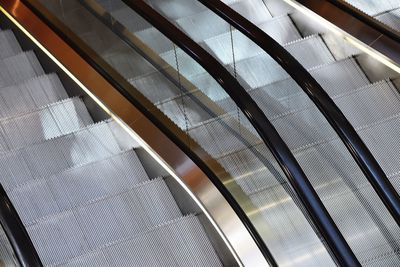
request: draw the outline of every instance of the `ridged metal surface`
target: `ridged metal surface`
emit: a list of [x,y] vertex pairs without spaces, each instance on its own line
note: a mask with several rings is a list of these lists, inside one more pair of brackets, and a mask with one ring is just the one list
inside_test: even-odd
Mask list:
[[[162,256],[163,261],[158,262],[161,267],[168,263],[172,266],[221,266],[221,262],[196,216],[184,217],[162,177],[150,180],[133,148],[139,145],[112,119],[94,124],[82,100],[78,97],[68,98],[63,86],[56,74],[45,74],[35,56],[32,52],[21,52],[18,46],[13,47],[15,39],[10,31],[0,32],[0,42],[10,42],[4,45],[4,59],[0,62],[10,74],[2,72],[5,81],[0,87],[0,120],[3,151],[0,156],[0,182],[5,188],[27,230],[44,265],[93,266],[132,266],[149,256],[156,257]],[[118,253],[138,247],[148,249],[141,253],[120,259]],[[8,261],[5,236],[0,233],[0,253]],[[181,99],[177,98],[160,105],[178,104]],[[180,106],[170,106],[170,110],[175,112]],[[114,265],[115,260],[124,262]],[[98,255],[108,255],[101,259]]]
[[[86,253],[92,250],[135,236],[161,223],[181,216],[180,212],[162,179],[158,179],[151,182],[148,182],[143,185],[138,185],[130,190],[108,198],[103,198],[83,206],[75,208],[71,210],[56,214],[27,227],[33,241],[45,264],[57,263]],[[156,214],[153,206],[148,203],[157,203],[162,206],[165,215],[160,218],[160,214]],[[60,241],[65,244],[70,244],[70,251],[66,250],[55,250],[62,247],[55,245]],[[47,247],[48,243],[53,243],[53,247]],[[143,187],[146,188],[143,193]],[[95,229],[92,225],[96,225]]]
[[[91,253],[62,264],[59,266],[103,266],[107,267],[118,266],[125,267],[132,266],[132,261],[137,266],[194,266],[198,267],[203,266],[222,266],[219,260],[207,238],[197,218],[193,216],[189,216],[171,221],[151,229],[142,234],[126,240],[111,244]],[[177,242],[169,242],[174,239]],[[97,263],[100,265],[93,265]],[[197,240],[197,242],[192,241]]]
[[[236,69],[238,75],[256,101],[273,120],[274,124],[290,147],[305,170],[323,201],[362,263],[390,254],[396,247],[398,241],[395,237],[399,234],[383,205],[367,203],[366,196],[373,202],[380,203],[379,198],[367,185],[367,181],[345,148],[339,141],[335,133],[324,118],[308,99],[277,65],[256,46],[233,31],[235,65],[231,64],[233,59],[230,33],[219,34],[204,41],[210,51],[218,57],[231,70]],[[247,121],[237,119],[235,106],[229,99],[218,103],[231,114],[203,121],[208,118],[201,116],[202,109],[189,109],[185,115],[183,109],[169,108],[167,112],[172,120],[183,128],[184,122],[190,126],[189,134],[208,152],[219,160],[243,191],[249,195],[253,203],[268,222],[271,233],[283,233],[275,237],[271,234],[265,234],[265,241],[281,264],[307,266],[333,265],[328,254],[293,201],[283,189],[282,181],[278,182],[264,163],[253,155],[258,143],[257,135]],[[313,75],[336,101],[355,126],[365,125],[397,113],[395,96],[384,82],[367,87],[369,81],[353,58],[336,61],[320,36],[316,35],[307,38],[289,43],[286,47]],[[190,79],[200,90],[215,100],[222,100],[225,95],[212,92],[218,87],[201,74],[202,69],[192,64],[191,60],[178,51],[178,60],[183,76]],[[381,108],[380,112],[366,109],[372,104],[383,103],[390,99],[391,106]],[[175,55],[172,51],[162,53],[163,58],[175,68]],[[352,222],[357,219],[356,210],[365,223],[361,228]],[[272,156],[264,151],[259,153],[268,161],[272,161]],[[208,36],[199,33],[192,36],[198,41]],[[298,222],[298,226],[292,228],[284,222]],[[200,20],[202,13],[196,9],[189,11],[197,14]],[[227,131],[227,127],[237,132],[242,138]],[[274,196],[280,192],[280,196],[266,201],[266,196]],[[349,207],[339,207],[344,198]],[[241,133],[242,128],[246,128],[251,132]],[[369,249],[375,252],[368,254]],[[274,213],[266,213],[272,209]],[[208,15],[202,17],[205,21]],[[257,149],[262,150],[262,145]]]
[[60,81],[56,75],[50,74],[36,77],[19,84],[0,88],[0,117],[8,117],[35,110],[43,106],[68,98],[68,97]]
[[400,5],[399,3],[399,8],[386,12],[375,17],[378,20],[387,25],[393,29],[399,32],[400,32]]
[[32,51],[28,52],[23,52],[6,58],[0,59],[0,69],[2,70],[0,73],[0,87],[10,86],[15,84],[35,77],[44,74],[43,70],[39,62]]
[[22,50],[19,44],[11,30],[7,30],[3,31],[0,31],[0,59],[2,59],[13,56],[18,54],[23,51]]
[[[130,188],[135,184],[148,180],[148,178],[134,152],[130,151],[112,157],[89,164],[73,168],[48,177],[43,177],[31,181],[15,188],[8,193],[22,219],[25,224],[29,224],[43,217],[63,211],[95,200],[111,194],[116,194]],[[111,174],[115,175],[113,180],[107,179]]]
[[[325,119],[293,82],[289,81],[286,74],[278,69],[267,56],[261,54],[258,48],[249,42],[241,41],[233,31],[233,38],[238,49],[234,48],[236,64],[227,67],[231,70],[236,69],[238,75],[256,101],[273,120],[273,123],[295,154],[341,231],[363,265],[379,266],[387,258],[389,262],[396,262],[392,255],[397,254],[400,234],[393,220],[347,151]],[[269,223],[271,233],[283,233],[273,239],[272,234],[266,234],[265,240],[281,264],[301,266],[311,266],[332,265],[330,258],[306,221],[301,216],[299,210],[268,169],[254,157],[254,150],[257,145],[256,134],[246,120],[238,122],[233,101],[225,100],[218,103],[231,114],[203,122],[189,131],[190,135],[212,155],[219,158],[220,163],[231,173],[234,180],[250,197],[261,213],[273,209],[274,213],[265,217]],[[332,97],[355,127],[370,125],[398,113],[398,93],[392,90],[390,83],[384,81],[370,85],[366,76],[352,57],[336,62],[333,55],[319,36],[313,36],[303,40],[290,43],[286,46],[291,53],[306,66],[322,86]],[[229,65],[233,59],[230,34],[226,33],[204,40],[212,52],[224,63]],[[224,97],[212,93],[213,84],[203,77],[198,70],[192,68],[182,72],[184,76],[193,77],[200,90],[210,95],[212,99],[220,100]],[[225,130],[231,128],[240,133],[240,127],[248,128],[254,136],[243,135],[243,140]],[[287,221],[299,221],[298,228],[283,227]],[[265,201],[266,196],[274,195],[280,190],[281,197]],[[343,56],[349,56],[350,50],[343,49]],[[263,151],[266,161],[272,157]],[[291,219],[286,214],[291,214],[298,219]],[[182,58],[184,67],[190,65]],[[250,141],[245,146],[242,140]],[[301,235],[303,228],[308,230]],[[172,66],[174,61],[167,60]],[[334,44],[334,40],[330,40],[329,44]],[[358,219],[364,223],[357,224]]]
[[372,16],[374,16],[378,14],[398,8],[400,4],[397,0],[373,0],[369,1],[357,0],[345,0],[345,1],[354,6],[360,10]]
[[93,122],[83,102],[78,98],[73,98],[43,107],[35,111],[13,117],[4,118],[0,119],[0,124],[2,128],[1,134],[2,138],[2,150],[4,151],[12,149],[17,149],[32,144],[41,142],[61,135],[70,133],[86,126]]

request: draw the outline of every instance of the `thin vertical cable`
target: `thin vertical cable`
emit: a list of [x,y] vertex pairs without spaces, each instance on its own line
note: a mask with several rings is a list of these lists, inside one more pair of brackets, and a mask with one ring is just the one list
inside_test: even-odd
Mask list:
[[[231,48],[232,53],[233,65],[233,71],[234,77],[237,81],[237,75],[236,62],[235,53],[234,44],[233,33],[233,29],[232,25],[229,25],[230,29]],[[241,127],[240,114],[240,110],[238,106],[236,105],[237,114],[238,126],[238,131],[240,135],[241,133]]]
[[190,147],[190,140],[188,130],[189,130],[188,119],[186,111],[185,103],[184,98],[184,91],[182,86],[181,79],[180,69],[179,65],[177,52],[176,45],[173,43],[174,54],[178,77],[178,82],[179,86],[180,94],[182,109],[184,117],[185,123],[185,131],[186,133],[188,146]]

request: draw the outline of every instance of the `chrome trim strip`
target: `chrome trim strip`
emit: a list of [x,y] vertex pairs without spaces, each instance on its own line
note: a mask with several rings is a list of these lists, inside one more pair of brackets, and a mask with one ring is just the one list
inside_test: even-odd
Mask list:
[[[142,144],[145,149],[178,181],[200,206],[221,236],[240,265],[245,266],[264,266],[268,265],[248,231],[227,201],[213,184],[207,176],[188,156],[159,129],[135,107],[110,83],[53,31],[19,0],[0,0],[0,10],[11,20],[37,45],[101,107],[108,113]],[[218,169],[219,164],[202,152],[200,148],[195,147],[197,154],[203,154],[208,164]],[[176,126],[166,122],[171,127],[180,132]],[[149,105],[148,109],[155,109]],[[160,117],[165,116],[160,113]]]
[[372,27],[360,20],[352,16],[348,13],[340,9],[335,5],[327,1],[315,0],[283,0],[287,3],[304,14],[316,20],[317,22],[322,24],[337,34],[343,36],[348,41],[364,52],[368,54],[380,62],[397,72],[400,73],[400,43],[396,41],[388,36],[381,33]]

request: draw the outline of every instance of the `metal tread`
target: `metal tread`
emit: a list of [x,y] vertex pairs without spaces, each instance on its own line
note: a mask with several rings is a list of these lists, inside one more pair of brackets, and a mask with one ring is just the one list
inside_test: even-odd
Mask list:
[[[396,252],[391,247],[386,244],[385,235],[392,236],[398,243],[399,239],[399,230],[376,196],[371,197],[374,193],[373,189],[369,186],[354,191],[348,190],[336,195],[324,196],[327,191],[334,191],[338,189],[338,178],[336,180],[316,188],[322,200],[333,218],[337,220],[338,227],[340,228],[361,261],[366,262],[384,255],[388,255]],[[314,247],[321,251],[323,246],[313,232],[307,221],[303,219],[300,212],[293,201],[287,195],[280,186],[276,186],[250,195],[250,198],[255,205],[260,208],[260,214],[265,220],[270,229],[268,233],[271,249],[276,253],[277,257],[281,256],[283,260],[288,258],[295,258],[299,257]],[[369,204],[370,210],[376,214],[383,220],[388,231],[386,233],[382,233],[358,198],[360,196]],[[354,223],[361,220],[362,224]],[[347,218],[346,221],[339,218]]]
[[6,117],[15,116],[33,111],[42,107],[68,98],[68,96],[61,82],[56,74],[43,74],[45,75],[38,76],[14,85],[0,88],[0,119]]
[[[287,77],[286,72],[268,55],[260,48],[246,37],[235,31],[234,37],[235,43],[235,48],[241,47],[239,52],[236,48],[235,53],[236,67],[238,75],[253,88],[266,84],[278,79],[282,79]],[[307,68],[328,64],[334,62],[334,59],[319,35],[314,35],[289,44],[285,48]],[[218,36],[211,39],[205,40],[205,44],[208,50],[218,58],[224,65],[231,65],[233,60],[230,42],[230,33]],[[181,74],[191,80],[190,77],[197,76],[205,71],[186,54],[178,48],[177,55]],[[159,54],[165,61],[176,69],[175,51],[174,50]],[[265,76],[270,78],[274,77],[272,81],[260,83],[255,82],[255,80]],[[313,58],[311,61],[304,53]],[[268,71],[271,75],[265,75]],[[272,76],[272,72],[278,77]]]
[[[319,135],[312,137],[316,140],[322,140],[329,139],[329,136],[335,136],[333,129],[329,126],[321,114],[317,111],[315,106],[308,106],[296,109],[292,112],[287,110],[287,108],[292,102],[287,103],[275,101],[261,91],[251,91],[250,93],[260,106],[266,113],[275,125],[279,131],[280,128],[283,133],[289,134],[288,129],[292,129],[292,132],[304,131],[305,133],[310,132],[309,125],[315,125],[311,127],[319,130],[315,132]],[[236,110],[230,100],[226,98],[225,103],[219,103],[225,110],[229,108],[230,113],[204,121],[190,128],[190,132],[193,132],[195,136],[202,135],[200,129],[204,127],[212,129],[216,129],[214,125],[220,125],[220,121],[225,119],[235,118]],[[312,144],[316,142],[304,139],[301,145],[295,145],[295,143],[291,142],[290,148],[294,150],[298,149],[298,147],[307,147],[310,142]],[[242,127],[246,127],[251,132],[255,134],[255,132],[247,120],[242,119],[241,122]],[[360,76],[359,81],[355,78],[357,85],[366,86],[367,80]],[[213,145],[209,151],[214,156],[216,152],[215,149],[223,144],[218,141],[219,145]],[[365,88],[362,91],[352,90],[352,92],[365,92],[368,88],[373,91],[373,85]],[[352,62],[352,58],[347,61],[342,62],[346,65],[355,66]],[[239,140],[235,146],[238,150],[243,146]],[[236,123],[232,122],[233,129],[238,129],[239,127],[237,121]],[[397,112],[393,111],[391,113],[387,111],[385,117]],[[335,93],[341,93],[345,90],[339,91],[337,89],[332,92]],[[341,106],[345,108],[347,107],[343,104],[345,100],[341,100]],[[308,97],[303,94],[302,98],[308,101]],[[218,154],[222,154],[223,148],[220,148]],[[298,124],[299,130],[293,127]],[[344,71],[343,75],[351,75]],[[214,137],[218,140],[218,134]],[[318,127],[315,123],[319,121]],[[374,97],[379,99],[379,95]],[[324,127],[324,132],[320,127]],[[202,137],[193,137],[196,139]],[[265,102],[267,98],[269,101]],[[300,125],[305,123],[305,125]]]
[[[314,167],[306,168],[306,172],[311,176],[317,177],[322,175],[319,166],[323,166],[332,173],[342,169],[343,172],[350,172],[347,177],[358,176],[358,184],[366,184],[367,182],[362,174],[353,163],[351,169],[348,164],[352,162],[352,157],[348,154],[338,138],[332,131],[331,135],[321,136],[320,140],[315,139],[312,143],[303,133],[296,134],[297,129],[292,131],[289,135],[288,128],[297,124],[300,129],[304,126],[303,131],[307,133],[312,127],[303,123],[301,118],[294,117],[290,122],[285,122],[284,126],[278,125],[278,130],[282,129],[284,139],[289,140],[288,143],[295,155],[302,164],[303,167],[310,163],[317,163],[314,169],[319,171],[311,174]],[[347,104],[350,111],[345,112],[346,115],[352,114],[353,105],[351,103],[360,99],[369,99],[373,103],[388,102],[393,102],[389,105],[385,106],[379,105],[382,110],[378,111],[354,113],[354,118],[349,119],[354,122],[360,117],[364,119],[358,122],[359,126],[355,129],[361,134],[362,131],[374,131],[370,129],[376,128],[377,130],[385,129],[387,136],[391,131],[391,139],[388,135],[382,142],[387,142],[383,151],[379,145],[376,145],[376,137],[384,135],[384,133],[369,133],[369,143],[374,144],[375,149],[379,149],[381,161],[388,157],[387,154],[390,148],[397,147],[394,129],[398,126],[390,125],[390,121],[397,120],[400,115],[398,105],[399,97],[393,87],[387,81],[382,81],[353,92],[352,98],[347,94],[343,95],[340,100],[351,102]],[[233,149],[230,149],[231,153],[224,156],[231,159],[228,160],[221,158],[219,159],[220,163],[231,173],[236,177],[244,178],[250,176],[248,180],[239,181],[239,183],[246,192],[250,192],[247,188],[249,183],[254,183],[253,189],[263,184],[268,187],[271,182],[277,182],[265,167],[263,163],[252,157],[251,153],[246,156],[249,150],[243,146],[236,145],[237,150],[243,149],[235,153]],[[396,152],[390,157],[389,164],[382,164],[386,173],[393,176],[400,171],[392,166],[400,166],[400,162],[397,163]],[[273,158],[265,149],[261,143],[256,150],[261,151],[266,158]],[[332,169],[331,162],[334,162],[333,158],[346,160]],[[301,160],[302,155],[313,153],[316,155],[313,159],[308,160]],[[300,137],[303,141],[303,145],[298,147],[298,140]],[[330,160],[323,162],[319,162],[329,155]],[[320,135],[321,127],[315,126],[318,130],[318,135]],[[327,177],[333,176],[328,173],[321,176]],[[309,114],[318,114],[318,112],[311,111]],[[310,123],[314,123],[315,119],[310,119]],[[332,158],[332,154],[337,154],[337,156]],[[215,142],[220,145],[218,138]],[[367,114],[366,119],[361,116]],[[309,134],[314,138],[316,134]],[[236,162],[233,166],[229,162]],[[339,103],[340,107],[344,103]],[[360,95],[362,92],[365,96]],[[279,169],[277,165],[275,169]],[[296,137],[295,141],[292,140]]]
[[377,14],[383,13],[386,11],[394,9],[399,7],[400,5],[398,1],[396,0],[375,0],[371,1],[349,0],[344,0],[354,7],[362,12],[367,14],[371,16],[375,16]]
[[[197,42],[201,42],[214,36],[229,32],[229,26],[226,22],[210,11],[207,10],[202,12],[202,14],[196,14],[196,17],[191,16],[179,19],[176,22],[178,26],[191,36],[192,39]],[[298,32],[288,16],[282,16],[263,20],[258,19],[256,25],[269,34],[280,43],[286,43],[301,38]],[[172,49],[171,41],[154,28],[149,28],[138,31],[129,30],[129,31],[137,36],[157,53],[159,54],[167,52]],[[209,24],[211,19],[214,26],[206,32],[200,30],[203,26],[198,26],[203,23],[203,22]],[[123,18],[115,17],[117,19],[123,21]],[[240,12],[244,11],[237,7],[236,8]],[[284,34],[278,31],[284,31],[288,34]],[[200,29],[197,31],[193,31],[193,29]],[[128,23],[124,23],[124,25],[129,25]],[[205,15],[207,19],[203,19]]]
[[[103,199],[97,201],[89,204],[56,214],[28,226],[27,229],[40,256],[45,265],[54,264],[76,257],[98,248],[132,237],[163,223],[182,216],[170,192],[162,179],[155,179],[136,186],[129,190],[118,195]],[[60,240],[63,240],[63,246],[60,246]]]
[[[383,119],[399,112],[398,105],[400,100],[400,96],[390,81],[381,81],[368,85],[367,85],[357,89],[350,90],[344,93],[331,97],[353,126],[357,128]],[[269,101],[271,100],[263,94],[251,94],[261,108],[267,115],[271,121],[299,112],[313,106],[312,101],[304,93],[300,93],[278,102],[284,107],[284,110],[274,114],[275,110],[271,110]]]
[[105,158],[123,151],[116,140],[113,130],[110,127],[110,121],[106,122],[101,122],[93,124],[74,132],[17,149],[11,150],[0,154],[0,162],[1,166],[0,171],[1,182],[7,191],[33,180],[52,175],[70,168]]
[[[205,266],[221,266],[218,257],[207,239],[203,229],[196,216],[192,215],[187,215],[181,217],[157,226],[137,236],[114,243],[93,251],[85,255],[60,264],[55,266],[66,266],[71,267],[76,266],[99,266],[103,267],[122,266],[130,266],[134,261],[137,265],[144,266]],[[182,251],[186,251],[186,255],[181,255]],[[153,251],[157,251],[157,255],[152,254]],[[171,242],[172,239],[177,242]]]
[[0,87],[9,86],[35,77],[41,75],[45,74],[43,69],[33,51],[29,51],[27,52],[23,52],[6,58],[0,59],[0,69],[2,70],[0,73]]
[[1,140],[1,149],[2,151],[20,148],[25,146],[69,133],[77,130],[93,123],[93,122],[83,102],[80,98],[75,97],[57,102],[38,109],[32,112],[16,115],[18,116],[4,118],[0,119],[1,131],[0,130]]
[[383,13],[376,16],[374,18],[385,24],[391,28],[399,32],[400,32],[400,6],[399,8],[392,10],[391,10],[388,12]]
[[[352,91],[370,84],[367,78],[355,61],[354,58],[349,58],[310,69],[310,73],[321,85],[330,96],[334,97],[348,91]],[[286,78],[249,90],[249,94],[257,101],[260,101],[261,106],[264,98],[271,98],[281,102],[282,107],[286,107],[296,101],[301,101],[303,103],[309,100],[302,90],[292,78]],[[229,113],[232,109],[229,99],[225,98],[218,101],[217,103]],[[266,110],[268,117],[280,116],[270,110]],[[295,98],[300,96],[304,99],[297,99]],[[335,76],[331,74],[335,72]],[[292,97],[296,100],[291,100]],[[337,79],[332,77],[339,77]],[[286,111],[280,112],[285,113]]]
[[150,180],[147,175],[136,154],[133,150],[128,150],[96,161],[71,167],[53,175],[32,180],[6,191],[25,225],[30,225],[49,217],[55,214],[104,199],[110,196],[119,194],[132,188],[141,183]]
[[0,30],[0,59],[1,59],[13,56],[18,54],[22,52],[22,50],[12,31],[10,30]]

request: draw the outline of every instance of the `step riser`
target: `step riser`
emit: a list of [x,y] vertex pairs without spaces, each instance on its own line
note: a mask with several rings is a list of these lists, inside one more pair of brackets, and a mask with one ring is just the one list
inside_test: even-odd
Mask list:
[[[49,264],[59,262],[73,258],[105,245],[137,235],[148,230],[161,223],[181,216],[180,212],[175,203],[166,186],[161,179],[156,181],[137,187],[130,191],[121,195],[107,199],[57,215],[37,224],[28,227],[27,229],[41,257],[45,264]],[[53,243],[54,249],[61,240],[66,244],[70,244],[70,250],[64,250],[52,251],[53,247],[47,247],[46,244]],[[164,211],[163,214],[157,213],[154,209],[157,206]],[[92,227],[96,224],[96,228]]]

